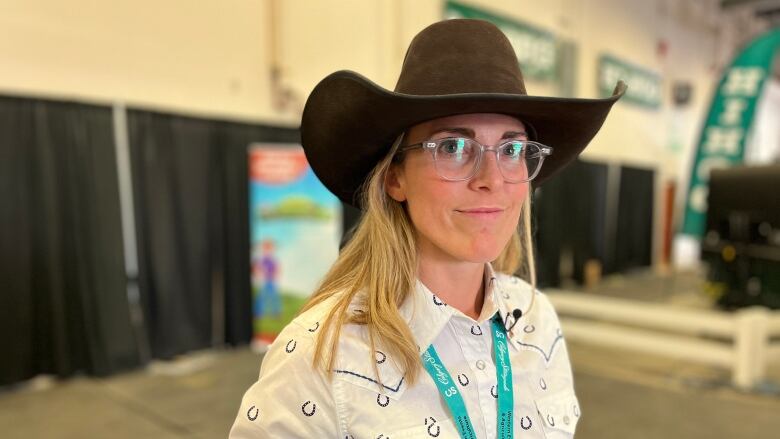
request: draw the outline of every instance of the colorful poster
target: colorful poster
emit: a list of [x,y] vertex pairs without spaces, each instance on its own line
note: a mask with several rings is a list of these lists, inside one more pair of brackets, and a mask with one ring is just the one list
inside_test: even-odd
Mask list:
[[341,233],[341,203],[321,183],[308,165],[302,147],[295,145],[265,144],[252,144],[249,148],[251,255],[254,328],[253,346],[261,349],[273,340],[283,327],[290,322],[315,289],[337,256]]

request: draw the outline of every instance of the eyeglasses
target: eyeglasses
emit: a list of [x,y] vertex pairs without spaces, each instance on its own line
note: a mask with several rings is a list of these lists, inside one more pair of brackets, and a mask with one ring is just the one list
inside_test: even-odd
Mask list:
[[436,171],[442,179],[450,181],[461,181],[470,179],[477,173],[485,151],[491,151],[495,152],[499,170],[505,181],[512,183],[517,183],[531,181],[539,172],[545,157],[552,154],[552,148],[534,141],[522,140],[509,140],[494,147],[489,148],[470,138],[456,138],[452,137],[427,141],[402,147],[398,152],[403,152],[421,147],[432,154]]

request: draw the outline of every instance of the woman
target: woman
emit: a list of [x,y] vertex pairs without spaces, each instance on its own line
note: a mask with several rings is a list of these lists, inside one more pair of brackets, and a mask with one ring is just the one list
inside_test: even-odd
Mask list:
[[[430,25],[411,41],[395,92],[387,91],[353,72],[343,71],[330,75],[315,87],[307,102],[302,121],[302,141],[309,162],[321,181],[344,201],[362,207],[364,214],[353,236],[301,314],[281,332],[262,362],[259,380],[246,392],[230,437],[373,438],[432,437],[449,438],[572,437],[580,412],[574,392],[569,359],[555,312],[544,295],[535,290],[530,227],[530,182],[540,183],[576,157],[595,134],[625,86],[620,82],[613,97],[597,100],[527,97],[515,54],[507,38],[493,24],[476,20],[450,20]],[[529,282],[511,275],[520,269]]]

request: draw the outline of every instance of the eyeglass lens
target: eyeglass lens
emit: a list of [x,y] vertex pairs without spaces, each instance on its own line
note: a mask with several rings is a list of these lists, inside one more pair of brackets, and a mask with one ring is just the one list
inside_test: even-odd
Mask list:
[[[461,180],[470,178],[476,173],[477,167],[482,160],[480,144],[471,139],[463,138],[448,138],[435,141],[437,145],[434,151],[434,159],[438,173],[442,178],[450,180]],[[521,140],[511,140],[496,147],[499,168],[504,179],[510,182],[518,182],[527,181],[535,175],[542,162],[542,156],[540,147],[537,143]]]

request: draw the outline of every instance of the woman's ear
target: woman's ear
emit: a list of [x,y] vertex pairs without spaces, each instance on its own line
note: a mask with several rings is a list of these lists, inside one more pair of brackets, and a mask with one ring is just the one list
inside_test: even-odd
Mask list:
[[385,189],[389,196],[398,202],[402,202],[406,200],[404,179],[402,167],[402,164],[392,164],[385,175]]

